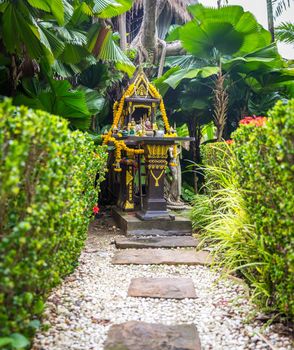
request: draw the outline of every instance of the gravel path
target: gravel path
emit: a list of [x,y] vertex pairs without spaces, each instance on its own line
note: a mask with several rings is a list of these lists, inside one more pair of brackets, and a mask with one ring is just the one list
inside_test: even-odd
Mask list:
[[[103,344],[106,338],[108,330],[112,324],[133,320],[168,324],[194,323],[198,329],[203,349],[227,350],[260,349],[292,349],[290,344],[291,340],[287,336],[276,333],[272,327],[262,330],[263,324],[259,321],[248,321],[254,310],[248,301],[248,295],[246,289],[241,283],[230,280],[217,281],[218,275],[212,272],[206,267],[198,266],[112,265],[111,261],[115,248],[111,242],[118,236],[111,227],[112,223],[105,223],[101,220],[92,224],[86,246],[80,258],[80,264],[73,274],[67,277],[59,287],[54,290],[48,300],[44,320],[46,330],[40,331],[36,334],[32,350],[103,350]],[[170,300],[126,297],[130,282],[133,277],[189,277],[193,279],[197,295],[197,299]]]

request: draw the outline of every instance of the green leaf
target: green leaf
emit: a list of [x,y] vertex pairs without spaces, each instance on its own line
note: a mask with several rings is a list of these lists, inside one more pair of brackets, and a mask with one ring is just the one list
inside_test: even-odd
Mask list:
[[50,87],[39,91],[38,95],[29,97],[24,95],[19,95],[14,99],[14,103],[18,105],[24,104],[34,109],[39,109],[44,110],[53,114],[61,116],[70,120],[71,123],[77,127],[77,124],[81,125],[81,121],[88,126],[89,124],[90,111],[88,109],[86,99],[85,92],[80,90],[72,90],[71,84],[67,81],[58,81],[52,80],[50,83]]
[[[101,45],[97,58],[105,62],[115,62],[117,69],[125,72],[131,77],[135,70],[135,66],[133,64],[120,48],[113,40],[113,34],[111,30],[108,30]],[[99,32],[95,34],[91,32],[92,38],[89,42],[90,48],[94,49],[93,48],[96,42]]]
[[64,8],[63,1],[61,0],[46,0],[50,5],[52,13],[56,19],[59,25],[63,25],[64,23]]
[[66,44],[66,45],[62,53],[58,58],[60,60],[64,63],[69,64],[77,64],[81,62],[85,57],[90,55],[90,54],[87,49],[83,47],[78,45]]
[[30,345],[30,343],[28,339],[21,334],[17,333],[14,333],[9,336],[12,338],[12,342],[11,345],[16,349],[22,349]]
[[9,337],[1,337],[0,340],[0,348],[10,344],[12,343],[13,339]]
[[33,312],[36,314],[41,314],[43,311],[45,306],[43,301],[40,298],[34,305]]
[[53,63],[53,55],[49,47],[47,47],[42,43],[40,35],[39,28],[36,21],[34,21],[31,15],[26,8],[21,7],[23,12],[21,12],[17,5],[19,3],[10,3],[6,8],[3,14],[3,40],[8,52],[14,53],[15,52],[22,52],[24,44],[30,57],[35,58],[39,58],[43,56],[47,58],[49,62]]
[[133,4],[133,0],[94,0],[94,4],[93,11],[98,17],[103,18],[108,18],[115,17],[127,11],[131,8]]
[[36,319],[31,321],[30,321],[28,326],[31,328],[35,329],[35,330],[40,328],[41,323],[40,322],[40,321]]
[[168,31],[167,37],[166,38],[166,42],[171,42],[177,40],[181,39],[180,38],[179,34],[179,30],[181,27],[180,25],[174,24],[175,25],[171,25]]
[[278,40],[286,43],[293,44],[294,44],[294,23],[288,22],[282,22],[275,30],[275,34]]
[[65,47],[65,43],[56,36],[51,30],[47,28],[42,24],[39,25],[40,41],[41,41],[43,45],[47,46],[53,53],[55,57],[58,57],[63,51]]
[[245,12],[241,6],[226,6],[219,9],[207,8],[199,4],[188,7],[190,11],[196,18],[182,27],[179,31],[181,40],[185,49],[194,55],[202,57],[212,57],[217,53],[220,55],[243,55],[262,47],[271,44],[270,33],[260,26],[253,15],[249,12]]
[[44,11],[48,12],[52,11],[51,10],[50,6],[46,0],[27,0],[28,2],[31,6]]
[[89,111],[91,115],[94,115],[100,113],[103,109],[105,105],[105,98],[100,95],[98,91],[90,89],[85,88],[81,86],[80,85],[79,90],[82,91],[85,95],[86,103]]
[[163,97],[167,92],[170,87],[169,84],[166,83],[166,80],[176,72],[180,70],[180,68],[178,67],[172,67],[160,77],[154,80],[153,82],[156,86],[160,92]]
[[64,23],[64,5],[62,0],[28,0],[31,6],[47,12],[51,12],[56,19],[59,25],[63,25]]
[[178,86],[183,79],[190,79],[195,78],[198,76],[203,77],[201,78],[206,78],[210,76],[214,75],[218,73],[219,69],[218,67],[202,67],[204,68],[186,69],[181,69],[177,71],[168,78],[165,81],[165,83],[172,87],[174,89]]

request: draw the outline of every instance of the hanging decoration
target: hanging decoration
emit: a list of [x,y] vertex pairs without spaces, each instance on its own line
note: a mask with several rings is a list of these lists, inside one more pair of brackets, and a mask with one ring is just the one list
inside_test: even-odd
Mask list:
[[[107,145],[114,145],[115,152],[114,171],[121,172],[122,170],[120,166],[122,159],[123,150],[128,158],[133,159],[135,155],[140,155],[144,154],[144,150],[127,144],[124,138],[131,136],[136,137],[176,137],[177,135],[175,131],[170,125],[162,97],[154,85],[149,82],[142,70],[136,77],[133,83],[130,84],[123,94],[120,100],[115,102],[113,108],[113,122],[111,128],[103,136],[103,143]],[[159,105],[160,112],[164,127],[164,131],[159,129],[156,120],[156,110]],[[177,150],[175,145],[173,154],[176,154]],[[140,110],[139,117],[137,111]]]

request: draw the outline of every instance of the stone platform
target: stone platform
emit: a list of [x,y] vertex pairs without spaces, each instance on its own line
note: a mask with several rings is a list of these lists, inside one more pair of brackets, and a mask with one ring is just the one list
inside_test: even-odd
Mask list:
[[192,236],[192,224],[190,220],[182,216],[176,215],[174,220],[152,220],[144,221],[136,217],[135,212],[124,212],[116,208],[112,208],[112,214],[114,219],[118,227],[122,230],[125,235],[130,236]]

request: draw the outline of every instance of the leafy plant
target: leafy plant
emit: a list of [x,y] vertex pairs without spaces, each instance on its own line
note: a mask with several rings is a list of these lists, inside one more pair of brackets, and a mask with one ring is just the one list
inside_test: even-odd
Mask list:
[[[165,64],[169,68],[161,78],[157,79],[156,83],[160,90],[166,94],[167,100],[171,95],[173,100],[170,108],[174,110],[175,119],[179,118],[181,108],[186,118],[193,116],[199,122],[205,116],[205,124],[212,120],[212,109],[219,120],[217,129],[218,138],[221,139],[223,127],[227,119],[223,137],[228,138],[231,132],[235,129],[240,118],[248,113],[250,103],[263,98],[269,101],[275,93],[287,99],[291,94],[287,93],[286,89],[293,84],[293,69],[282,60],[275,44],[271,44],[271,35],[256,20],[252,13],[246,12],[239,6],[226,6],[219,9],[206,8],[202,5],[193,5],[189,7],[194,19],[183,26],[172,31],[173,39],[179,39],[187,51],[186,55],[179,57],[168,57]],[[169,92],[168,87],[175,89],[175,93]],[[263,111],[266,103],[261,106]],[[274,104],[267,104],[271,108]]]
[[[294,99],[287,104],[278,102],[274,109],[268,113],[269,117],[267,123],[264,118],[247,118],[233,135],[234,141],[231,145],[216,146],[206,145],[203,153],[205,166],[207,197],[203,199],[202,209],[200,199],[197,203],[198,207],[193,208],[195,213],[192,218],[196,227],[201,224],[201,217],[198,213],[205,212],[208,206],[213,209],[204,216],[207,221],[202,230],[204,240],[210,244],[217,256],[216,263],[229,273],[235,272],[244,277],[250,286],[253,300],[265,311],[278,313],[289,318],[293,317],[294,307],[293,300],[294,284],[292,279],[294,262],[293,241],[293,165],[294,116],[293,111]],[[219,151],[218,159],[214,156]],[[196,223],[200,216],[200,224]],[[228,149],[224,152],[224,147]]]
[[294,99],[284,105],[281,101],[268,113],[269,119],[263,127],[255,127],[251,124],[240,127],[234,134],[235,144],[234,148],[237,159],[234,169],[235,176],[246,193],[246,205],[250,218],[250,222],[255,225],[256,232],[265,252],[268,256],[268,270],[263,270],[264,276],[264,290],[260,290],[259,299],[269,307],[277,310],[291,317],[294,313],[293,295],[294,291],[293,274],[294,259],[293,244],[293,214],[294,208],[292,195],[294,190],[293,166],[294,133]]
[[193,229],[197,230],[199,232],[205,232],[205,227],[206,229],[207,225],[211,223],[212,213],[212,208],[211,204],[212,204],[210,199],[207,195],[199,194],[194,195],[192,201],[191,200],[192,208],[190,214],[190,218],[192,222]]
[[[59,0],[50,1],[36,0],[25,0],[21,1],[2,1],[0,5],[0,32],[3,39],[0,55],[0,95],[16,97],[17,103],[26,104],[30,107],[39,108],[51,113],[70,119],[71,123],[75,128],[88,129],[93,114],[88,105],[87,97],[93,97],[94,92],[82,91],[77,86],[78,76],[90,67],[104,64],[109,69],[125,72],[130,76],[134,73],[135,67],[129,59],[122,51],[115,41],[111,28],[100,19],[116,16],[128,10],[132,5],[132,0],[97,0],[88,2]],[[100,101],[104,96],[105,90],[113,79],[110,77],[91,89],[101,90],[95,95]],[[31,89],[33,84],[39,85],[35,91]],[[33,80],[29,89],[27,81]]]
[[103,180],[107,155],[104,147],[96,147],[85,133],[69,131],[66,120],[41,111],[34,111],[24,107],[14,107],[8,100],[0,105],[0,257],[0,334],[5,338],[0,338],[0,344],[6,348],[20,349],[27,346],[26,338],[30,337],[36,328],[43,312],[45,299],[50,289],[58,283],[62,277],[73,271],[86,237],[88,223],[92,215],[92,208],[97,202],[100,182]]
[[294,44],[294,23],[288,22],[282,22],[275,30],[275,34],[278,40],[286,43],[293,44]]

